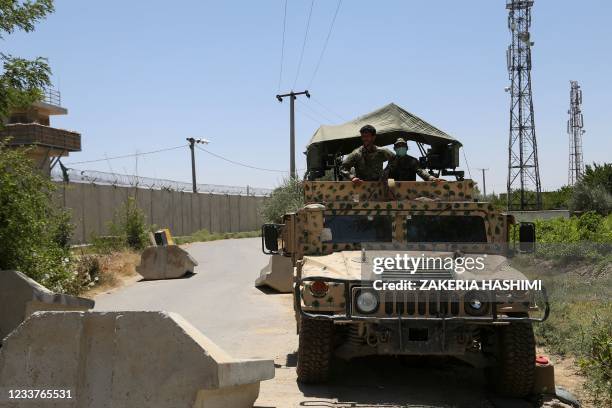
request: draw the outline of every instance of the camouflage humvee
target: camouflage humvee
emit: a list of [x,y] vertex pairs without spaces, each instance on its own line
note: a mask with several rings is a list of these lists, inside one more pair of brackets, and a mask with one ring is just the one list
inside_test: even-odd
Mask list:
[[[545,294],[541,305],[530,290],[467,290],[421,289],[422,282],[485,281],[522,281],[525,277],[508,265],[507,258],[514,251],[508,244],[514,219],[495,210],[491,204],[475,200],[473,181],[462,179],[457,171],[458,181],[419,182],[415,181],[371,182],[355,185],[348,181],[303,181],[305,206],[294,213],[285,215],[283,223],[263,225],[263,252],[290,256],[295,266],[294,283],[294,303],[299,341],[297,370],[299,381],[309,383],[322,382],[328,379],[333,356],[345,359],[370,355],[449,355],[487,369],[498,390],[508,395],[523,396],[532,391],[535,366],[535,348],[532,322],[545,320],[549,312]],[[463,273],[441,266],[415,268],[410,272],[391,267],[378,274],[373,272],[376,259],[392,258],[400,253],[410,257],[436,260],[480,257],[483,267],[479,274]],[[527,224],[520,227],[522,247],[527,251],[536,238],[532,225]],[[400,282],[414,282],[416,288],[390,287]],[[403,137],[415,140],[414,134],[405,131]]]

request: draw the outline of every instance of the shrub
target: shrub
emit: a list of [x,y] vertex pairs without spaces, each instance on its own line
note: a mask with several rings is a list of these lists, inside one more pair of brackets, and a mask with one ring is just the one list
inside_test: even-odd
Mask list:
[[[568,219],[562,218],[535,221],[537,237],[536,253],[537,257],[551,260],[558,264],[565,264],[582,260],[599,261],[609,256],[612,240],[612,215],[605,217],[591,211],[578,216],[573,216]],[[515,239],[517,234],[510,234]]]
[[59,292],[69,291],[73,277],[71,270],[71,256],[68,246],[71,231],[68,215],[54,207],[52,197],[54,187],[49,178],[39,172],[32,161],[27,156],[25,150],[8,148],[4,141],[0,141],[0,243],[0,269],[12,269],[19,270],[50,289]]
[[297,179],[288,178],[283,180],[280,186],[274,189],[270,196],[264,202],[261,209],[262,218],[267,222],[276,223],[280,223],[284,214],[296,211],[304,205],[304,192],[302,183]]
[[599,185],[603,186],[605,190],[610,194],[612,194],[612,163],[605,163],[601,165],[594,163],[591,165],[587,165],[584,173],[581,179],[581,182],[587,185],[592,186]]
[[612,163],[606,163],[602,165],[595,163],[592,165],[587,165],[584,173],[580,180],[575,186],[569,205],[571,211],[595,211],[603,216],[612,213]]
[[111,234],[120,237],[118,243],[124,247],[128,247],[135,250],[141,250],[147,245],[149,228],[146,223],[145,216],[141,209],[137,205],[136,199],[130,196],[125,204],[115,213],[114,218],[110,226]]
[[582,181],[575,185],[573,194],[570,200],[569,206],[571,211],[595,211],[600,214],[605,215],[609,214],[612,210],[612,195],[607,191],[603,185],[598,184],[594,185],[590,185]]
[[587,352],[585,356],[579,360],[579,364],[584,374],[588,376],[589,380],[585,385],[594,402],[600,406],[612,406],[612,320],[608,319],[604,319],[596,315],[592,321]]

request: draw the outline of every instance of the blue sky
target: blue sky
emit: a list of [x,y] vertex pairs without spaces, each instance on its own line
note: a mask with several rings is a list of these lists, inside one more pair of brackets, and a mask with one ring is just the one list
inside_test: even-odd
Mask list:
[[[56,12],[38,26],[34,34],[17,33],[3,39],[2,51],[25,57],[47,56],[69,115],[52,119],[52,125],[82,132],[84,150],[65,159],[65,163],[90,160],[181,145],[189,135],[212,140],[207,149],[240,162],[271,169],[288,169],[288,103],[279,104],[274,97],[278,89],[284,0],[228,2],[194,1],[56,1]],[[477,0],[470,2],[444,0],[398,1],[344,0],[318,73],[309,88],[317,102],[304,99],[297,104],[297,152],[301,152],[320,123],[340,123],[393,101],[463,141],[474,179],[481,180],[477,167],[490,167],[487,177],[488,191],[504,192],[507,168],[509,97],[503,90],[508,84],[504,53],[510,39],[504,0]],[[533,10],[533,90],[543,189],[554,189],[567,182],[568,138],[565,131],[569,101],[569,80],[578,80],[583,87],[585,124],[584,153],[586,162],[611,161],[612,71],[612,2],[605,0],[537,0]],[[199,151],[197,155],[198,182],[205,183],[274,187],[283,174],[242,168]],[[289,0],[281,92],[290,89],[294,83],[311,0]],[[337,4],[336,0],[316,0],[296,91],[309,85]],[[138,158],[138,175],[186,181],[191,180],[188,148]],[[83,169],[135,173],[135,158],[79,165]],[[298,168],[305,168],[304,156],[297,155]]]

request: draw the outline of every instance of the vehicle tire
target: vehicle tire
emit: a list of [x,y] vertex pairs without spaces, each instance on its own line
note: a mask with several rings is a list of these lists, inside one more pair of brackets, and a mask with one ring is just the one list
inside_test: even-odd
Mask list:
[[319,383],[326,382],[329,376],[333,346],[334,332],[333,322],[325,320],[319,320],[302,317],[300,322],[299,341],[297,368],[297,373],[298,381],[304,383]]
[[528,322],[517,322],[498,328],[498,338],[497,365],[491,369],[493,384],[496,391],[501,394],[507,396],[520,398],[529,395],[532,391],[535,378],[535,341],[532,324]]

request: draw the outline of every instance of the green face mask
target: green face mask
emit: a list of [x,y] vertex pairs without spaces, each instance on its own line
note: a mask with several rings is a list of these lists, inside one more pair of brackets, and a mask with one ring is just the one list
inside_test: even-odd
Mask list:
[[395,150],[397,156],[402,157],[407,155],[407,147],[397,147]]

